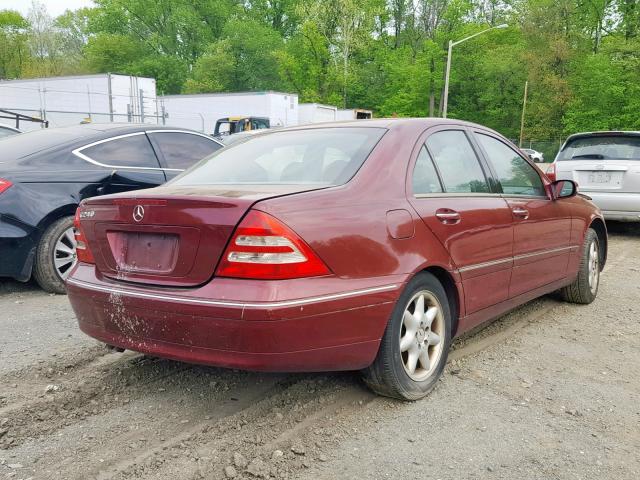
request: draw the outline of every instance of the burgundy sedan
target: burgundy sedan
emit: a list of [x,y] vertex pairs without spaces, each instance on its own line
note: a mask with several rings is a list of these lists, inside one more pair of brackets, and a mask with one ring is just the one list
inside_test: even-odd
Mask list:
[[573,181],[550,182],[525,155],[499,134],[479,125],[444,119],[390,119],[304,126],[261,135],[217,152],[162,187],[84,200],[76,213],[78,264],[68,279],[68,294],[83,332],[110,345],[186,362],[253,370],[310,371],[363,369],[366,383],[379,394],[415,400],[428,393],[443,371],[452,338],[527,301],[557,290],[568,302],[589,303],[595,299],[607,251],[607,232],[600,211],[585,197],[578,195]]

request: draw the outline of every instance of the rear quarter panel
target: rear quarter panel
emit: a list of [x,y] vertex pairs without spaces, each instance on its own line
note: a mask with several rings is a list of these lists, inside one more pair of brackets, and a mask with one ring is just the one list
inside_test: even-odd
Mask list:
[[412,150],[418,137],[425,127],[419,123],[397,126],[386,133],[351,181],[342,186],[284,197],[270,199],[258,203],[255,207],[281,219],[308,242],[336,275],[347,278],[372,277],[399,274],[411,275],[428,265],[437,265],[451,271],[452,267],[448,253],[421,221],[407,200],[405,190],[407,170]]

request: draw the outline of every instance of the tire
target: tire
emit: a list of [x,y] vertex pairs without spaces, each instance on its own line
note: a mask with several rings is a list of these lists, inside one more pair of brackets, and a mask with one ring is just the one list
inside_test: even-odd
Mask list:
[[589,304],[595,300],[598,291],[601,267],[601,263],[600,259],[601,255],[600,244],[597,233],[591,227],[586,232],[578,274],[574,282],[559,291],[561,298],[565,301],[580,304]]
[[[410,281],[398,300],[385,330],[376,359],[363,373],[365,382],[373,391],[381,395],[406,400],[416,400],[425,396],[434,388],[444,369],[451,342],[451,314],[447,297],[443,286],[432,274],[424,272],[419,274]],[[424,315],[418,323],[414,312],[419,310],[419,297],[423,297]],[[411,373],[411,358],[418,354],[413,373]],[[430,360],[423,363],[425,351]],[[437,336],[439,341],[435,343]]]
[[[65,294],[66,290],[64,281],[66,277],[76,263],[75,240],[72,235],[69,239],[69,231],[73,229],[74,216],[68,216],[59,219],[51,224],[44,232],[37,247],[33,273],[36,281],[42,289],[50,293]],[[61,263],[56,268],[56,259]],[[69,252],[61,250],[66,247]],[[67,263],[62,264],[61,259]]]

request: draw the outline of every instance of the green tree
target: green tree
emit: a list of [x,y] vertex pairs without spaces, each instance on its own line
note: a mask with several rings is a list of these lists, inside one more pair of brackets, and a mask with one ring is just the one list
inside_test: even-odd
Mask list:
[[30,56],[28,45],[28,34],[29,22],[16,11],[10,10],[0,10],[0,78],[16,78],[22,76],[25,65],[28,61]]
[[185,92],[230,91],[256,90],[279,89],[280,81],[278,69],[278,53],[283,46],[283,42],[278,32],[254,20],[230,20],[225,27],[222,39],[211,44],[204,55],[196,62],[191,77],[185,84]]

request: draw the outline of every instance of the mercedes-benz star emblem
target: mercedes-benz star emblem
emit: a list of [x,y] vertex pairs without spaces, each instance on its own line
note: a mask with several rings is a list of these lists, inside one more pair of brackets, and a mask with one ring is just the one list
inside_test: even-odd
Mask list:
[[139,222],[144,218],[145,210],[144,212],[144,207],[141,205],[136,205],[134,208],[133,213],[133,217],[134,221]]

